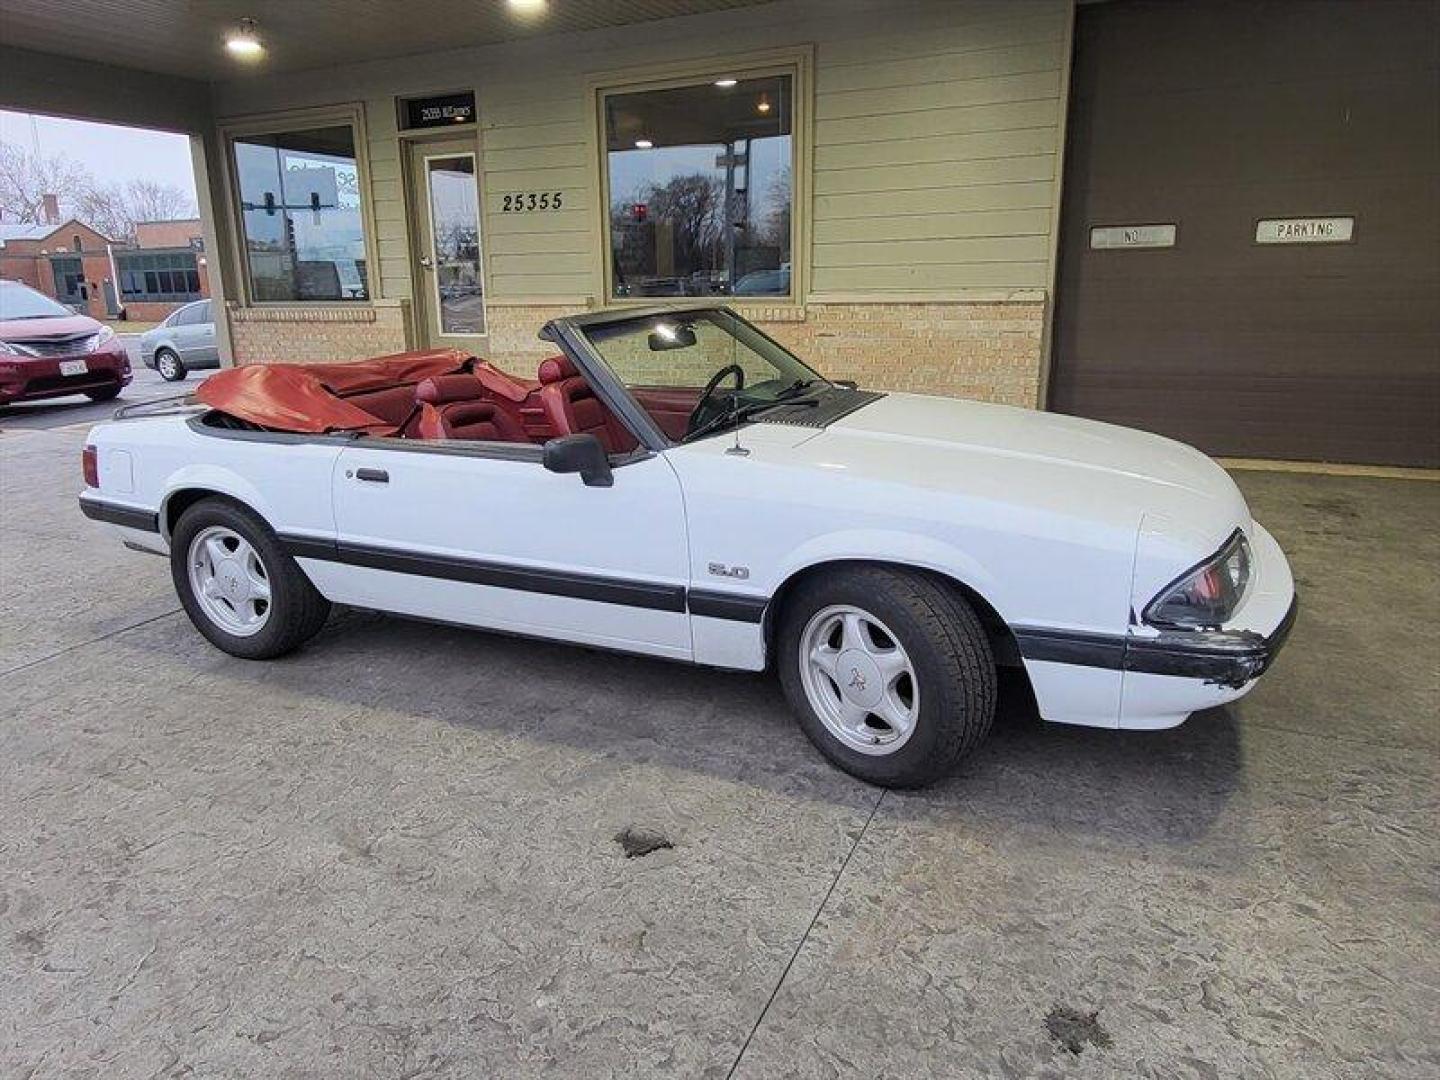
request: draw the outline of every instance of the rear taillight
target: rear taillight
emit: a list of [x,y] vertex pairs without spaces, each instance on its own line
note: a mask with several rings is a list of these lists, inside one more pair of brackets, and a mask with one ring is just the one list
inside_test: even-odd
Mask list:
[[91,488],[99,488],[98,465],[98,452],[96,447],[92,445],[86,445],[82,452],[82,467],[85,484]]

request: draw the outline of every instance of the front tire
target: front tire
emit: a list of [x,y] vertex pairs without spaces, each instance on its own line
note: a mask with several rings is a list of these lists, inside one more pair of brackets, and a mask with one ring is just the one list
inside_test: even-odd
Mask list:
[[918,787],[940,780],[981,743],[991,726],[996,702],[996,665],[986,632],[970,606],[956,590],[920,572],[884,567],[850,566],[817,575],[797,586],[781,613],[777,637],[777,665],[784,692],[806,735],[834,764],[865,781],[889,787]]
[[155,368],[164,380],[174,382],[183,381],[187,375],[187,369],[176,353],[169,349],[160,349],[155,355]]
[[221,499],[204,499],[184,511],[171,536],[171,574],[180,601],[192,623],[214,646],[243,659],[270,659],[290,652],[318,633],[329,615],[330,603],[322,597],[262,519],[248,509]]

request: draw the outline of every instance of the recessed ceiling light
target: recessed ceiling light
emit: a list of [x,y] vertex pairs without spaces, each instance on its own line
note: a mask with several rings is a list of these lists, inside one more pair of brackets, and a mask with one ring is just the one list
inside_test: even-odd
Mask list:
[[264,46],[257,33],[257,26],[254,18],[243,18],[236,29],[226,36],[225,46],[231,54],[244,59],[256,59],[264,52]]
[[716,80],[713,84],[717,87],[724,88],[730,88],[736,86],[738,81],[734,78],[727,77]]
[[508,0],[508,6],[513,13],[523,16],[533,16],[543,13],[547,6],[546,0]]
[[642,138],[635,141],[634,146],[639,149],[648,149],[653,148],[653,142],[649,139]]

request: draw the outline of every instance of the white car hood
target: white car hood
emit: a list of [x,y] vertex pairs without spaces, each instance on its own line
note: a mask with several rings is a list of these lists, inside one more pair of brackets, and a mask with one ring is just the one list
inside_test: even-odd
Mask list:
[[791,427],[797,438],[791,452],[817,466],[968,497],[987,499],[1133,528],[1145,514],[1149,525],[1162,525],[1194,536],[1199,543],[1221,542],[1232,530],[1249,525],[1248,507],[1232,479],[1212,460],[1190,446],[1153,434],[1053,413],[953,399],[893,392],[855,411],[807,439]]

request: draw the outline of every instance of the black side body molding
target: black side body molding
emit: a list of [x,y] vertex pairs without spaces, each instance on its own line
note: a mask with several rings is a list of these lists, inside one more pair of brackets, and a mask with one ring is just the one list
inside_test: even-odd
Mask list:
[[682,586],[426,554],[339,542],[329,539],[282,534],[278,537],[284,550],[293,557],[314,559],[420,576],[634,607],[759,624],[769,599],[689,589]]
[[684,586],[613,578],[419,553],[281,534],[281,542],[290,555],[420,576],[661,611],[682,612],[686,611]]
[[691,589],[688,593],[688,610],[692,615],[750,623],[761,623],[769,598],[742,596],[732,594]]
[[79,502],[82,513],[88,518],[134,529],[159,534],[159,512],[126,506],[102,500],[80,496]]

